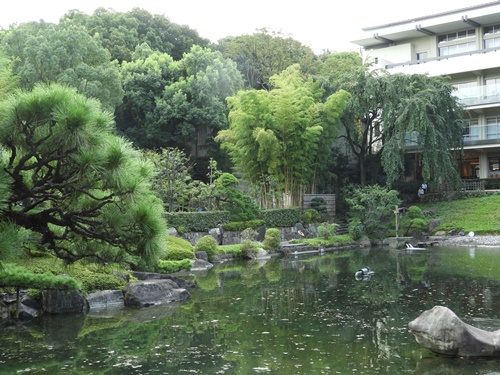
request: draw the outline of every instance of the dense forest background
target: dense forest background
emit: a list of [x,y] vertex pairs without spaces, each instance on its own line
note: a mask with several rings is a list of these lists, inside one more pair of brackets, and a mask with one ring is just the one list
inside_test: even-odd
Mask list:
[[[62,16],[58,24],[31,22],[0,31],[0,43],[2,54],[10,61],[13,74],[19,79],[18,86],[30,90],[39,82],[55,82],[76,88],[79,93],[98,99],[106,110],[114,114],[118,133],[128,138],[137,148],[156,150],[167,147],[177,148],[185,152],[193,162],[192,172],[195,179],[206,180],[210,158],[215,159],[222,171],[233,172],[229,156],[214,139],[220,130],[227,129],[229,108],[226,98],[236,95],[239,90],[272,90],[271,77],[282,72],[293,64],[298,64],[305,79],[315,79],[315,101],[323,100],[336,90],[332,85],[339,70],[362,66],[359,57],[352,54],[325,54],[317,57],[310,48],[289,37],[266,30],[258,30],[252,35],[228,36],[214,45],[187,26],[173,23],[166,17],[152,14],[140,8],[125,13],[99,8],[91,16],[73,9]],[[314,184],[314,189],[325,191],[332,183],[334,165],[339,156],[330,154],[331,144],[324,144],[321,168],[325,179]]]

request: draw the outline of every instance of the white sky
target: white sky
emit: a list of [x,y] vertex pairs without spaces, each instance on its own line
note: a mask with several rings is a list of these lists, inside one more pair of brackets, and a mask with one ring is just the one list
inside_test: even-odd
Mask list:
[[374,26],[418,16],[424,16],[454,9],[492,2],[494,0],[456,0],[450,1],[428,0],[380,0],[373,2],[366,0],[347,0],[343,1],[323,0],[294,1],[285,0],[155,0],[15,0],[3,3],[0,10],[0,27],[7,29],[12,24],[43,20],[56,23],[65,12],[72,9],[77,9],[90,15],[99,7],[110,8],[120,12],[125,12],[135,7],[144,9],[153,14],[163,15],[175,23],[186,25],[198,31],[199,35],[214,42],[223,37],[254,33],[255,29],[266,28],[275,31],[279,31],[311,47],[317,54],[326,49],[337,52],[354,50],[358,48],[349,42],[357,37],[363,27]]

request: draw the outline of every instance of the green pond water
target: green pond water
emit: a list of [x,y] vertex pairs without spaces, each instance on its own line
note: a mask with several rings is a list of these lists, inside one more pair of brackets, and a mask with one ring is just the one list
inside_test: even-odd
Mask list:
[[[181,303],[147,308],[92,311],[86,316],[52,316],[20,325],[0,328],[0,374],[332,374],[500,374],[500,359],[468,359],[439,356],[421,347],[407,328],[407,323],[437,304],[449,307],[465,322],[487,330],[500,329],[500,248],[439,248],[410,252],[378,248],[330,253],[320,256],[291,256],[259,263],[233,263],[215,267],[208,272],[192,278],[198,285],[191,293],[191,300]],[[367,266],[376,273],[369,280],[355,280],[356,271]]]

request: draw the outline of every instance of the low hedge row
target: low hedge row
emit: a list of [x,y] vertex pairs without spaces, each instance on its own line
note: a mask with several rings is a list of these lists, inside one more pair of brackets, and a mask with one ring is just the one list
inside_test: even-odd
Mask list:
[[279,228],[295,226],[299,222],[301,222],[302,212],[302,207],[291,207],[293,208],[273,209],[261,210],[259,217],[260,219],[264,220],[266,227],[277,227]]
[[229,223],[229,212],[223,211],[182,212],[169,212],[165,214],[168,226],[176,228],[180,234],[188,232],[206,232],[216,227],[219,222],[223,223],[226,230],[243,230],[247,228],[257,229],[259,226],[276,227],[291,227],[302,221],[302,211],[301,207],[292,207],[294,208],[273,209],[261,210],[257,219],[245,222]]

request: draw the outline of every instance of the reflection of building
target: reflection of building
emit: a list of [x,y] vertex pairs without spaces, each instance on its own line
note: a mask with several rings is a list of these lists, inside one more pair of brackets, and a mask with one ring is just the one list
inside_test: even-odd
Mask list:
[[460,162],[460,173],[463,178],[500,178],[500,0],[489,3],[378,26],[363,29],[364,36],[352,42],[364,48],[366,55],[375,61],[378,67],[387,69],[389,73],[444,75],[450,76],[453,84],[457,89],[456,94],[468,110],[467,127],[464,135],[465,147],[465,156]]

